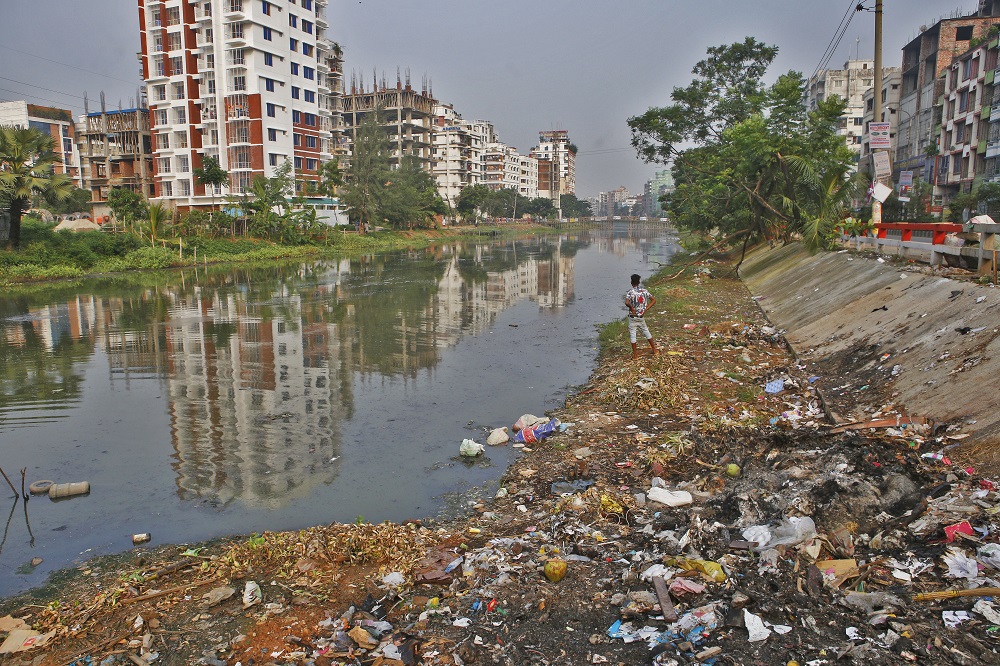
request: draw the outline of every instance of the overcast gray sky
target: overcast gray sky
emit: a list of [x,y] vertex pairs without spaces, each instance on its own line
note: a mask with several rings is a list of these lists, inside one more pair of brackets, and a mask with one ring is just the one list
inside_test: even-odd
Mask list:
[[[416,87],[426,73],[439,100],[452,103],[466,119],[484,118],[493,121],[503,141],[526,153],[535,143],[539,129],[566,129],[581,151],[577,163],[578,196],[585,197],[623,185],[635,193],[659,166],[641,163],[630,148],[626,119],[653,106],[668,104],[671,88],[691,82],[691,69],[709,46],[737,42],[750,35],[781,50],[769,78],[792,69],[811,75],[845,14],[853,18],[828,66],[838,69],[850,57],[873,58],[874,13],[849,11],[858,0],[422,0],[330,0],[327,11],[331,37],[344,47],[346,79],[356,69],[370,86],[373,68],[394,82],[397,67],[410,69]],[[112,107],[133,99],[139,82],[137,2],[125,0],[0,0],[0,100],[24,99],[34,103],[64,106],[82,114],[84,92],[95,102],[103,89]],[[884,65],[899,66],[902,46],[918,34],[919,27],[951,15],[972,13],[977,0],[884,0]]]

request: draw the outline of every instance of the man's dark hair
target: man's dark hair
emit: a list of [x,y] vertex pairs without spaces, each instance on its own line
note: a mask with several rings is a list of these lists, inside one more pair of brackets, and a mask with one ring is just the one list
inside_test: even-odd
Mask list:
[[631,277],[631,284],[634,286],[638,286],[640,282],[641,278],[639,274],[632,274]]

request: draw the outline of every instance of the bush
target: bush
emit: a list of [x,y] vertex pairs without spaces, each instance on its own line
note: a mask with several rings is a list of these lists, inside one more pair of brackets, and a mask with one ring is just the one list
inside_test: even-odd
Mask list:
[[143,247],[127,253],[124,258],[124,263],[127,269],[159,269],[168,268],[174,265],[177,260],[177,257],[172,250],[160,247]]

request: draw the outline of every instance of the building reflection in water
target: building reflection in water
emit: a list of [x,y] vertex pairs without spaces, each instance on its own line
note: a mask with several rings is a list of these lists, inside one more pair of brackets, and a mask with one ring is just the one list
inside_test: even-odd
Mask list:
[[490,328],[501,311],[526,298],[546,308],[563,306],[574,299],[574,252],[590,241],[564,238],[492,245],[450,244],[415,252],[265,269],[225,269],[177,273],[168,284],[123,287],[120,281],[96,284],[95,293],[59,303],[41,303],[31,297],[3,303],[0,322],[0,433],[68,415],[83,389],[82,367],[98,353],[106,356],[110,383],[160,382],[167,396],[177,493],[182,500],[203,500],[220,507],[235,502],[275,508],[307,494],[315,485],[332,483],[339,472],[344,424],[354,415],[354,384],[392,375],[406,380],[437,364],[442,349]]

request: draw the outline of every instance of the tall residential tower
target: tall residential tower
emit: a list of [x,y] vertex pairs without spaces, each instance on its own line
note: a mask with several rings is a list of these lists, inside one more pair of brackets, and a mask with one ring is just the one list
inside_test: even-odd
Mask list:
[[214,195],[196,182],[193,171],[202,165],[204,156],[214,156],[230,177],[230,187],[215,191],[215,197],[228,191],[237,195],[247,189],[255,176],[272,176],[286,160],[291,161],[297,190],[301,190],[305,181],[317,180],[320,163],[339,151],[340,49],[326,37],[325,0],[138,0],[142,71],[146,84],[154,146],[155,197],[181,209],[210,204]]

